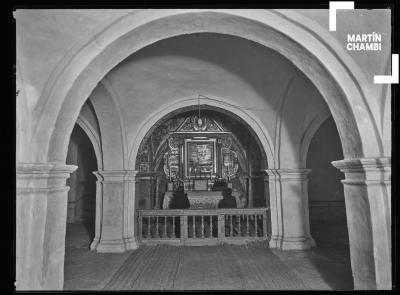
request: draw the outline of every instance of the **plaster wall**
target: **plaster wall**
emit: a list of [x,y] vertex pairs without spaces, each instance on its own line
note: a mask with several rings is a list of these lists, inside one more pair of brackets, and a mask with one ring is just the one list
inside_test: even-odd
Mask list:
[[[272,137],[283,137],[277,144],[282,145],[282,161],[286,167],[299,167],[299,147],[301,138],[309,120],[314,117],[322,110],[328,107],[313,84],[287,60],[277,53],[252,42],[226,35],[202,33],[175,37],[158,42],[132,55],[110,72],[104,79],[115,94],[125,126],[128,148],[131,149],[139,128],[152,112],[174,102],[188,97],[195,98],[200,94],[217,100],[226,101],[251,113],[263,123],[262,128],[267,130]],[[282,124],[281,132],[276,135],[276,124]],[[91,96],[95,102],[97,90]],[[285,113],[281,119],[283,108]]]
[[91,38],[94,33],[102,30],[115,20],[131,11],[129,10],[107,9],[96,10],[90,9],[53,9],[49,10],[43,9],[19,9],[14,12],[14,16],[17,20],[16,24],[17,60],[19,67],[25,69],[19,73],[23,76],[23,80],[29,94],[29,106],[34,107],[49,77],[53,72],[56,66],[69,51],[73,50],[74,46],[86,39]]

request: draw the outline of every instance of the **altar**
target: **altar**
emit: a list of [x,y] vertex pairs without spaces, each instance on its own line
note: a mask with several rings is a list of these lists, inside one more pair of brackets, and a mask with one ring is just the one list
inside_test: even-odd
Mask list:
[[[223,199],[222,191],[187,191],[187,196],[189,200],[190,205],[190,209],[217,209],[219,201]],[[173,196],[173,191],[167,191],[164,196],[162,208],[164,209],[168,209],[171,200]],[[238,205],[240,204],[239,196],[234,193],[232,195],[234,196]]]
[[239,158],[246,159],[240,144],[230,130],[226,130],[216,118],[206,115],[202,116],[199,108],[199,112],[186,117],[180,122],[176,122],[177,127],[167,133],[166,141],[164,141],[165,149],[161,160],[161,150],[155,152],[160,156],[159,163],[163,165],[163,169],[167,182],[166,188],[160,188],[164,196],[163,201],[158,197],[156,198],[162,202],[161,207],[159,201],[155,202],[156,204],[164,209],[168,209],[174,191],[181,186],[187,194],[190,205],[190,209],[216,209],[220,200],[222,200],[222,190],[229,187],[233,191],[232,195],[236,198],[238,208],[241,203],[239,199],[238,191],[243,191],[243,180],[241,184],[237,179],[235,189],[232,180],[238,177],[239,163]]

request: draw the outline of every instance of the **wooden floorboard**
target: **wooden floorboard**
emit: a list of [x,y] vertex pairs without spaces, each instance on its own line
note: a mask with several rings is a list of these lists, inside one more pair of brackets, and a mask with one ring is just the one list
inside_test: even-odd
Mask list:
[[299,277],[263,244],[246,246],[228,245],[195,247],[191,246],[172,246],[168,245],[142,246],[130,256],[105,286],[104,290],[230,290],[299,290],[310,289],[310,286]]

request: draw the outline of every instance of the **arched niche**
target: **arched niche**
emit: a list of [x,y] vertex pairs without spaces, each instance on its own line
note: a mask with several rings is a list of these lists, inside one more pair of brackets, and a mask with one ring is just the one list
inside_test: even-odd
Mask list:
[[[164,170],[164,153],[170,150],[168,140],[179,136],[180,147],[179,158],[184,155],[184,139],[196,137],[196,134],[184,133],[173,133],[192,116],[197,114],[199,107],[204,118],[214,120],[222,129],[226,128],[227,133],[202,134],[216,140],[217,153],[216,177],[223,177],[221,164],[220,154],[222,146],[218,139],[229,138],[233,149],[238,157],[239,171],[232,180],[233,188],[240,196],[246,206],[266,206],[269,202],[269,190],[264,188],[264,172],[268,167],[267,153],[264,149],[259,137],[267,138],[265,129],[253,129],[249,124],[255,125],[242,109],[236,108],[234,113],[228,110],[227,106],[207,98],[202,98],[202,104],[195,104],[197,99],[191,99],[184,104],[174,104],[165,108],[154,116],[149,116],[150,120],[142,126],[142,133],[143,137],[135,142],[138,147],[133,147],[132,152],[136,150],[135,159],[135,168],[138,172],[137,177],[139,184],[143,175],[142,182],[147,181],[146,189],[137,186],[136,197],[140,196],[146,199],[145,203],[152,208],[161,208],[161,199],[166,190],[166,184],[169,175]],[[180,159],[180,167],[177,175],[181,182],[186,176],[184,160]],[[147,206],[142,205],[142,210]],[[138,204],[141,207],[140,200]],[[153,179],[157,179],[157,183]]]

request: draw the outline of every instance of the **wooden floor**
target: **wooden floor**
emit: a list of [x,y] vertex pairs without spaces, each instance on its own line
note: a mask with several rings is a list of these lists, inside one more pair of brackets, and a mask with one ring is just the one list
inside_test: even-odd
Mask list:
[[309,285],[301,279],[263,244],[259,243],[247,247],[231,245],[192,247],[170,246],[166,245],[150,246],[143,246],[131,254],[105,286],[103,290],[216,290],[220,289],[247,290],[301,290],[310,289]]
[[353,290],[353,283],[350,262],[347,234],[343,232],[343,227],[336,222],[327,224],[320,222],[313,224],[312,230],[317,242],[317,247],[311,250],[303,251],[282,251],[275,249],[269,249],[266,245],[232,246],[225,245],[221,246],[184,247],[172,246],[141,246],[138,250],[121,253],[100,253],[89,250],[90,241],[94,238],[89,234],[94,232],[93,225],[77,223],[67,225],[64,279],[64,290],[72,291],[83,290],[91,291],[96,290],[181,290],[185,289],[196,290],[242,289],[251,290],[261,289],[266,290]]

